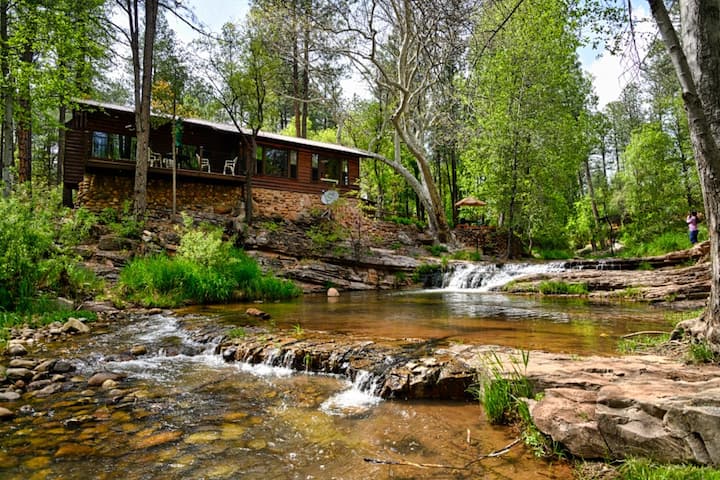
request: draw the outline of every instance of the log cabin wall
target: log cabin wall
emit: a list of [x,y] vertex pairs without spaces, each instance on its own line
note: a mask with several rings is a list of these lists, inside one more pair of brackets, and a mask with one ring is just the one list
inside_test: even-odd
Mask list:
[[[309,210],[323,208],[320,197],[326,190],[337,189],[343,196],[358,189],[359,165],[362,152],[344,147],[261,133],[258,143],[259,147],[292,150],[297,152],[297,178],[258,174],[253,176],[252,183],[255,213],[262,216],[281,216],[293,220]],[[93,157],[93,131],[129,137],[134,136],[134,113],[126,107],[111,106],[87,102],[93,109],[86,111],[76,111],[68,126],[64,183],[67,188],[77,190],[76,203],[96,211],[106,207],[121,208],[125,202],[131,199],[134,164],[134,151],[126,147],[119,158],[100,158]],[[178,161],[177,209],[236,211],[241,201],[245,169],[243,148],[239,134],[227,126],[201,121],[188,120],[183,122],[182,129],[183,157]],[[162,172],[150,172],[148,182],[148,195],[149,209],[169,209],[172,204],[169,169]],[[313,166],[313,155],[347,163],[346,185],[321,180]],[[170,156],[172,141],[170,123],[156,123],[151,133],[151,150],[164,156]],[[201,152],[210,161],[211,173],[201,172],[194,155]],[[223,176],[225,160],[238,157],[235,176]]]

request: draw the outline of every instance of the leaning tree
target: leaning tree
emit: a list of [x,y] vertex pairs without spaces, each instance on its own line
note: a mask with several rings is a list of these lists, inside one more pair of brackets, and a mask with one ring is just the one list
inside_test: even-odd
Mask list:
[[680,0],[681,22],[681,31],[679,36],[662,0],[649,0],[650,8],[672,62],[682,90],[682,95],[687,114],[695,158],[700,177],[710,240],[711,278],[711,290],[706,309],[699,318],[681,323],[676,330],[676,336],[686,333],[709,342],[716,351],[720,351],[720,238],[720,141],[720,3],[716,0]]

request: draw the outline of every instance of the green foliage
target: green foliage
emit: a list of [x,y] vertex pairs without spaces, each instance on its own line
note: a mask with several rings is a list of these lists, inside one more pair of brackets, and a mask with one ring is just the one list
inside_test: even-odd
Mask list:
[[[662,234],[668,230],[668,224],[682,227],[682,213],[688,210],[686,192],[681,181],[682,173],[677,162],[673,160],[675,153],[672,139],[657,122],[644,125],[633,134],[625,152],[626,165],[620,175],[624,205],[632,221],[625,224],[625,235],[639,242],[646,241]],[[673,228],[673,230],[684,231],[684,229]]]
[[247,334],[245,329],[242,327],[238,327],[232,329],[227,333],[228,337],[232,339],[239,338],[244,338]]
[[317,225],[312,227],[305,232],[306,236],[310,239],[316,249],[321,250],[326,250],[335,243],[345,240],[346,236],[346,232],[340,224],[332,221],[324,221]]
[[530,380],[526,377],[525,373],[529,359],[529,352],[521,351],[521,357],[509,356],[510,369],[508,372],[504,363],[494,352],[484,359],[485,371],[469,389],[470,393],[474,395],[483,406],[489,421],[493,424],[506,424],[519,418],[519,406],[524,403],[523,398],[532,398],[533,388]]
[[437,244],[426,247],[429,253],[433,256],[440,256],[444,253],[445,253],[449,252],[446,246],[441,244]]
[[482,260],[482,254],[478,251],[459,250],[451,254],[451,258],[454,260],[462,260],[467,261],[478,262]]
[[589,85],[577,63],[576,52],[578,41],[577,23],[563,2],[544,0],[539,3],[522,5],[490,43],[484,34],[505,20],[505,14],[497,3],[484,3],[480,23],[475,30],[480,37],[472,43],[481,46],[483,52],[471,52],[482,56],[473,65],[471,84],[476,88],[469,94],[468,103],[473,115],[469,122],[467,148],[462,152],[463,168],[459,181],[464,190],[488,201],[485,213],[491,218],[504,217],[504,223],[529,244],[540,245],[554,249],[567,249],[567,225],[576,199],[578,171],[591,149],[586,135],[588,120],[587,103]]
[[547,260],[561,260],[573,258],[573,254],[569,251],[565,249],[553,249],[545,248],[541,247],[541,248],[534,249],[533,254],[536,258]]
[[639,241],[635,238],[631,237],[624,239],[625,244],[625,248],[619,252],[619,256],[627,258],[636,257],[656,256],[663,255],[670,252],[686,249],[690,247],[690,243],[687,234],[684,230],[679,230],[665,232],[651,238],[646,241]]
[[689,360],[693,363],[697,364],[706,363],[711,363],[716,361],[716,356],[710,344],[704,341],[698,341],[690,344],[689,352]]
[[426,263],[418,266],[413,273],[413,282],[417,283],[418,282],[422,281],[424,277],[430,276],[442,271],[442,266],[438,264],[432,263]]
[[645,351],[649,349],[663,344],[669,340],[671,334],[667,333],[668,334],[648,335],[639,335],[627,338],[623,338],[618,341],[617,349],[621,353],[625,354]]
[[132,212],[132,201],[125,201],[121,213],[111,207],[104,208],[98,218],[99,222],[105,224],[115,234],[121,237],[128,238],[139,238],[143,229],[143,222],[135,218]]
[[28,309],[41,290],[68,293],[80,292],[87,293],[87,276],[77,269],[78,258],[69,249],[86,235],[93,217],[83,210],[77,214],[61,206],[59,190],[44,191],[37,187],[33,193],[22,188],[9,197],[0,198],[0,310],[12,311],[16,310],[23,311]]
[[619,480],[720,480],[720,470],[692,465],[661,465],[646,459],[629,459],[623,465],[619,467]]
[[538,287],[539,292],[543,294],[568,295],[584,295],[588,294],[588,288],[586,283],[570,283],[559,281],[541,281]]
[[190,230],[182,236],[177,256],[173,258],[162,255],[134,259],[121,271],[119,285],[131,300],[150,306],[175,306],[188,301],[204,303],[226,302],[235,298],[273,300],[291,298],[300,294],[300,290],[292,282],[263,275],[255,261],[223,239],[220,230],[206,228]]

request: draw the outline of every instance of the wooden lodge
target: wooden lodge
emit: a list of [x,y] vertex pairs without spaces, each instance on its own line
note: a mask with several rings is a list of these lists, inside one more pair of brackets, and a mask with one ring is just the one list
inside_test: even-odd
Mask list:
[[[154,116],[150,137],[150,152],[148,160],[148,210],[164,213],[172,208],[172,177],[175,170],[177,211],[196,210],[230,214],[242,211],[246,181],[248,150],[240,135],[250,135],[249,130],[239,134],[235,126],[196,119],[183,119],[175,138],[177,166],[173,169],[172,152],[172,122]],[[341,197],[357,189],[360,159],[367,156],[366,152],[348,147],[270,133],[260,132],[257,139],[257,151],[252,179],[253,209],[257,216],[281,217],[293,220],[314,208],[323,208],[321,197],[327,190],[336,190]],[[63,180],[66,203],[77,204],[98,212],[107,207],[119,209],[133,196],[136,147],[134,108],[89,101],[82,101],[67,126]]]

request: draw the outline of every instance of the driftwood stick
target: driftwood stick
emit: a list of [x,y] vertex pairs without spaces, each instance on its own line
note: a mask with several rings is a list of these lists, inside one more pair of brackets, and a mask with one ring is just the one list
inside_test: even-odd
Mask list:
[[622,336],[621,338],[630,338],[635,336],[644,335],[657,335],[670,334],[670,332],[663,331],[659,331],[649,330],[647,331],[640,331],[627,334]]
[[401,461],[377,459],[365,457],[364,461],[369,463],[387,465],[411,466],[424,469],[431,468],[451,469],[460,470],[466,469],[471,465],[483,459],[498,457],[508,452],[511,448],[520,443],[521,439],[519,438],[502,448],[481,456],[474,460],[463,466],[457,466],[438,464],[422,463],[418,463],[406,461]]

